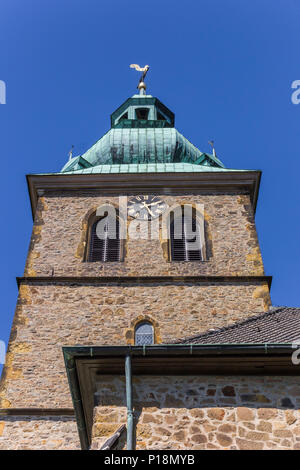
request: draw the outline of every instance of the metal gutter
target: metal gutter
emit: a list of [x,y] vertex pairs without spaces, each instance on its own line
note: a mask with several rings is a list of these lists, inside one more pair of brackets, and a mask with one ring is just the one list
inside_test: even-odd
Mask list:
[[81,446],[83,450],[89,450],[89,443],[84,413],[81,397],[80,387],[79,384],[74,356],[64,352],[64,357],[68,380],[72,399],[74,407],[78,430]]
[[204,345],[190,344],[172,344],[145,346],[66,346],[62,348],[65,361],[69,384],[75,412],[81,445],[83,449],[89,449],[89,441],[79,382],[76,367],[76,359],[86,358],[106,357],[107,359],[115,357],[122,357],[126,358],[125,371],[126,369],[126,393],[127,399],[128,421],[127,427],[128,437],[127,446],[132,446],[131,422],[133,422],[132,405],[131,366],[132,357],[143,357],[166,356],[170,357],[183,356],[189,357],[210,356],[242,356],[246,357],[257,356],[265,356],[272,355],[277,356],[290,354],[294,351],[293,344],[283,343],[259,343],[257,344],[208,344]]
[[125,356],[129,354],[133,356],[178,355],[192,355],[190,354],[204,355],[229,354],[227,355],[252,354],[261,354],[265,355],[274,353],[278,354],[288,353],[293,349],[290,343],[245,343],[241,344],[167,344],[163,344],[147,346],[74,346],[69,346],[63,347],[64,353],[71,356],[76,355],[76,357],[85,356],[90,356],[94,357],[99,356]]

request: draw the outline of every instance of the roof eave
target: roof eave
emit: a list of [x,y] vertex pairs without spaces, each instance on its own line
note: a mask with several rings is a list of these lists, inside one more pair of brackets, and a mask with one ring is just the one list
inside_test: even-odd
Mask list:
[[[109,366],[117,360],[124,365],[125,357],[130,355],[133,361],[138,360],[145,364],[150,361],[150,368],[147,373],[151,375],[158,375],[160,370],[161,375],[166,375],[165,370],[162,366],[167,359],[175,359],[172,370],[169,370],[167,375],[177,375],[181,373],[188,374],[186,370],[182,371],[182,364],[186,361],[197,361],[200,357],[200,364],[214,356],[218,364],[222,364],[222,360],[228,358],[231,364],[236,357],[238,361],[233,364],[231,374],[239,374],[239,368],[244,362],[248,364],[259,359],[262,368],[266,360],[269,368],[274,363],[283,373],[298,375],[298,368],[292,369],[291,362],[291,357],[293,350],[293,344],[216,344],[198,345],[192,344],[178,345],[170,344],[146,346],[66,346],[62,348],[76,417],[80,441],[83,449],[88,449],[91,440],[92,410],[91,400],[86,398],[92,389],[91,384],[81,383],[88,378],[92,381],[92,374],[82,373],[83,370],[87,370],[89,362],[92,366],[95,373],[95,362],[99,359],[108,363],[110,374],[116,374],[116,368]],[[158,359],[159,369],[153,365],[154,356]],[[123,374],[124,367],[118,371]],[[261,368],[257,373],[263,373]]]
[[233,192],[245,190],[250,194],[251,201],[255,212],[257,201],[261,174],[261,170],[246,170],[244,171],[234,171],[226,172],[222,171],[191,173],[187,172],[157,173],[139,173],[97,174],[63,174],[65,173],[40,175],[30,174],[26,175],[33,217],[35,213],[39,196],[45,192],[63,190],[61,191],[92,190],[113,194],[124,193],[137,193],[146,192],[158,193],[162,191],[166,194],[179,194],[183,191],[204,192],[211,190],[222,192]]

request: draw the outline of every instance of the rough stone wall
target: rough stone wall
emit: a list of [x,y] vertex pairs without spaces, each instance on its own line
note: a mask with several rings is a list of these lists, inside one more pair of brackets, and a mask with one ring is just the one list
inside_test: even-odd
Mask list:
[[[266,377],[252,376],[186,376],[158,377],[141,376],[133,378],[133,397],[136,431],[136,449],[247,449],[251,450],[272,449],[300,449],[300,378],[288,376],[284,377],[270,376]],[[97,405],[94,410],[93,445],[100,445],[122,424],[126,424],[125,395],[125,383],[123,377],[113,377],[101,376],[99,380],[95,396]]]
[[49,284],[28,282],[21,285],[19,299],[1,383],[0,396],[3,400],[0,407],[68,407],[72,405],[62,353],[62,345],[110,345],[133,344],[135,324],[142,319],[153,320],[156,342],[167,342],[171,339],[189,336],[212,327],[219,327],[262,311],[264,307],[265,297],[268,288],[257,282],[192,284],[182,281],[158,283],[137,284],[133,282],[87,285],[59,283],[54,280]]
[[9,416],[5,417],[0,417],[0,450],[10,449],[11,450],[71,450],[80,449],[76,420],[74,418],[60,417],[23,416],[14,417]]
[[93,193],[84,193],[79,191],[75,193],[53,193],[39,198],[31,242],[24,275],[34,275],[81,276],[117,275],[121,276],[140,275],[262,275],[264,271],[256,231],[252,206],[248,194],[213,194],[201,195],[161,196],[169,206],[186,203],[204,205],[207,260],[202,262],[181,262],[171,263],[167,261],[167,245],[160,240],[126,240],[126,256],[122,263],[82,263],[87,239],[88,216],[102,204],[118,205],[119,197],[98,197]]
[[[204,205],[207,260],[203,262],[185,263],[171,263],[167,260],[165,243],[160,240],[127,240],[125,261],[120,263],[87,263],[83,261],[88,225],[88,217],[102,203],[118,204],[118,198],[98,196],[88,192],[45,194],[39,200],[24,276],[53,276],[53,281],[46,283],[22,282],[0,386],[0,408],[64,408],[72,406],[61,349],[63,345],[78,345],[133,344],[134,327],[139,320],[148,319],[154,323],[156,342],[166,342],[177,337],[189,336],[213,327],[220,327],[267,309],[270,303],[269,290],[266,283],[257,281],[191,283],[182,281],[137,283],[70,284],[56,282],[55,276],[171,276],[200,275],[263,275],[263,268],[251,204],[247,194],[218,194],[170,196],[160,196],[170,205],[186,203]],[[18,446],[52,447],[52,429],[60,433],[58,421],[48,419],[39,420],[40,427],[34,427],[37,423],[32,417],[24,419],[10,417],[0,428],[5,434],[9,448],[14,448],[14,434],[19,431]],[[77,430],[67,445],[78,446]],[[22,429],[30,429],[25,434],[21,437]]]
[[[125,388],[124,383],[120,379],[121,386],[118,392],[115,388],[115,386],[110,379],[109,381],[102,385],[110,387],[108,393],[112,393],[114,400],[110,400],[106,397],[103,401],[108,401],[112,404],[109,406],[101,405],[94,408],[93,419],[92,437],[91,450],[99,450],[108,438],[109,439],[124,423],[127,427],[126,419],[127,421],[127,409],[124,405],[124,399],[123,395]],[[120,437],[117,447],[118,450],[124,450],[127,448],[126,443],[126,430]],[[119,383],[118,378],[117,381]]]

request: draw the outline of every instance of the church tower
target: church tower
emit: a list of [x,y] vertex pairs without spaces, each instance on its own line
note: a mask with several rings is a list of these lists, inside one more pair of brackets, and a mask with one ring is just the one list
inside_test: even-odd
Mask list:
[[[92,349],[82,360],[82,369],[74,376],[76,360],[71,359],[67,348],[103,347],[107,358],[114,347],[153,348],[212,329],[223,327],[269,309],[270,301],[269,290],[271,279],[265,274],[256,232],[254,217],[259,187],[261,171],[229,169],[216,156],[199,150],[175,128],[175,117],[172,111],[158,99],[145,93],[145,86],[140,86],[140,92],[125,101],[111,116],[110,130],[82,155],[71,156],[59,173],[29,174],[27,178],[34,222],[24,275],[18,278],[19,295],[1,382],[0,448],[15,449],[64,449],[87,448],[93,444],[93,436],[101,442],[114,434],[125,415],[126,407],[120,406],[117,425],[111,416],[93,431],[93,403],[106,391],[112,401],[105,404],[113,407],[122,399],[117,395],[125,380],[109,383],[99,391],[102,371],[114,370],[118,355],[112,358],[109,367],[97,362],[94,384],[85,388],[89,412],[76,396],[75,383],[89,379],[83,362],[87,356],[93,365]],[[185,221],[185,208],[190,215],[190,226]]]

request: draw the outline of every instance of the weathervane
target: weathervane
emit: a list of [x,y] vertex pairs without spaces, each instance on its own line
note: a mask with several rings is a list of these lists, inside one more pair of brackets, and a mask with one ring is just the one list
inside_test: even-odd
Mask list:
[[141,96],[142,95],[145,94],[146,86],[146,85],[144,82],[144,80],[149,69],[150,68],[149,65],[145,65],[143,68],[141,67],[137,64],[132,64],[131,63],[130,68],[133,68],[138,71],[142,72],[142,74],[140,78],[139,83],[137,87],[140,91]]

